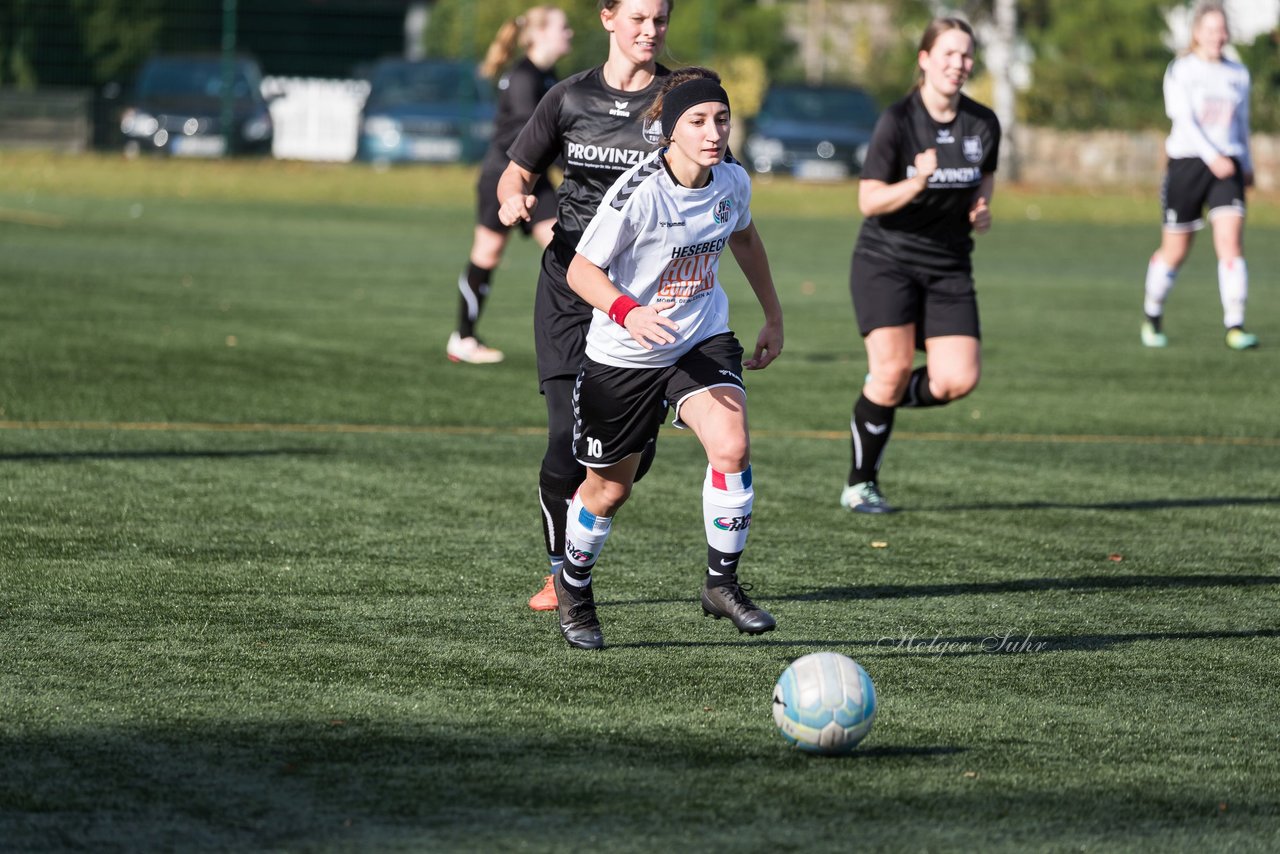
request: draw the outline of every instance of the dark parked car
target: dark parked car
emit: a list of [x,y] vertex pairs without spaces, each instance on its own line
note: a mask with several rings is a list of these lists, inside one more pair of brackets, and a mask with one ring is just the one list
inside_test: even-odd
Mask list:
[[775,85],[768,90],[759,113],[752,122],[745,144],[746,161],[756,172],[790,174],[803,179],[840,179],[860,172],[879,111],[875,102],[867,92],[857,87],[790,85]]
[[495,107],[492,91],[487,82],[477,76],[474,63],[446,60],[411,61],[394,59],[377,62],[370,74],[370,91],[361,116],[357,153],[357,159],[375,162],[427,161],[432,162],[477,161],[483,157],[493,130]]
[[222,57],[215,55],[171,55],[151,57],[142,67],[121,117],[120,127],[125,139],[126,154],[149,153],[196,157],[217,157],[227,154],[267,154],[271,152],[274,129],[267,103],[261,92],[261,73],[256,62],[244,56],[234,59],[231,78],[232,125],[230,134],[224,133],[224,69]]

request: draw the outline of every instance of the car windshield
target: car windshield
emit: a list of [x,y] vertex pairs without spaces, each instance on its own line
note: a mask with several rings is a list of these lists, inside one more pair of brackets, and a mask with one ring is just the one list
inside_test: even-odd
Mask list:
[[874,125],[878,112],[875,102],[866,92],[858,89],[816,88],[787,88],[770,90],[760,112],[760,117],[780,121],[825,122],[853,123],[869,126]]
[[[222,96],[223,68],[221,59],[212,58],[205,60],[168,60],[152,62],[145,67],[138,84],[138,94],[142,97],[200,96],[218,98]],[[233,94],[236,99],[250,99],[255,89],[256,72],[244,62],[238,62],[234,70],[233,85]]]
[[452,63],[396,63],[380,66],[373,75],[369,104],[381,107],[409,104],[474,102],[482,98],[479,86],[468,66]]

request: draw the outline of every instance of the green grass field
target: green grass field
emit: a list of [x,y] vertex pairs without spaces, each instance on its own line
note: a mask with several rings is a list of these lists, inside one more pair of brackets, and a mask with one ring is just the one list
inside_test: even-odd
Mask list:
[[[855,187],[758,183],[754,208],[786,307],[787,351],[750,381],[757,505],[743,576],[780,622],[776,633],[751,639],[699,613],[701,451],[692,438],[664,428],[657,466],[622,513],[595,577],[608,648],[595,654],[568,649],[550,616],[525,609],[544,571],[535,486],[545,420],[535,383],[530,321],[537,252],[517,241],[497,278],[481,332],[509,355],[499,367],[453,366],[443,356],[472,225],[472,174],[463,170],[122,161],[0,154],[0,220],[0,850],[1273,851],[1280,847],[1280,480],[1280,292],[1280,217],[1274,199],[1254,198],[1249,229],[1250,324],[1264,346],[1244,354],[1223,347],[1211,245],[1197,246],[1168,307],[1169,350],[1139,347],[1141,277],[1157,238],[1155,195],[1000,191],[976,260],[984,328],[984,381],[973,397],[941,410],[901,413],[882,479],[897,516],[853,519],[836,505],[848,464],[847,420],[865,365],[849,302],[846,271],[856,228]],[[790,659],[825,648],[854,656],[874,677],[882,706],[874,729],[855,757],[819,760],[788,750],[771,721],[770,689]],[[753,340],[760,313],[731,260],[725,264],[737,331]],[[989,651],[1006,634],[1021,651]]]

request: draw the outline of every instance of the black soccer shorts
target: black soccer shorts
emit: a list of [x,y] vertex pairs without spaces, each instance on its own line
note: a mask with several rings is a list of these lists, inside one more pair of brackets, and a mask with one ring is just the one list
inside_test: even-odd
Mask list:
[[933,273],[856,251],[851,266],[850,287],[860,332],[864,337],[877,328],[916,324],[917,346],[922,347],[924,339],[952,335],[981,338],[975,284],[968,272]]
[[615,464],[633,454],[640,453],[651,439],[656,437],[670,407],[676,410],[675,426],[684,426],[679,420],[679,407],[690,396],[714,387],[730,386],[745,389],[742,377],[743,349],[732,332],[705,339],[669,367],[622,368],[605,365],[586,359],[577,378],[575,412],[574,455],[582,465],[599,468]]
[[1204,227],[1202,213],[1207,205],[1210,219],[1223,212],[1244,216],[1246,211],[1244,177],[1237,159],[1235,175],[1226,179],[1218,179],[1200,158],[1178,158],[1169,160],[1168,170],[1162,186],[1161,200],[1163,215],[1163,229],[1175,232],[1194,232]]

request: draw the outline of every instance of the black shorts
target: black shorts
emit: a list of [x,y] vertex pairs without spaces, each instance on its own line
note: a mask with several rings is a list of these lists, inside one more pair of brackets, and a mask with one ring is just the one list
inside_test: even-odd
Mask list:
[[501,206],[497,198],[497,185],[503,171],[486,170],[481,172],[477,185],[477,224],[504,235],[512,228],[517,228],[526,236],[531,235],[534,225],[542,221],[555,219],[558,205],[556,189],[544,175],[539,177],[531,193],[537,197],[538,203],[535,209],[532,222],[521,221],[515,226],[505,226],[497,216]]
[[1204,227],[1203,210],[1208,206],[1210,219],[1223,212],[1244,216],[1246,211],[1244,178],[1240,162],[1235,159],[1236,173],[1228,179],[1218,179],[1200,158],[1178,158],[1170,160],[1162,188],[1161,198],[1164,230],[1175,232],[1194,232]]
[[557,235],[543,252],[535,297],[533,324],[539,383],[556,377],[576,377],[583,363],[586,334],[592,318],[592,307],[575,294],[566,283],[567,268],[576,253],[575,249]]
[[943,336],[961,335],[980,339],[980,325],[974,281],[970,272],[960,271],[946,273],[928,272],[864,253],[855,251],[851,266],[850,287],[860,332],[864,337],[877,328],[915,324],[917,346],[922,347],[925,339]]
[[733,333],[724,333],[702,341],[670,367],[623,368],[604,365],[586,358],[578,375],[575,393],[574,457],[587,467],[602,467],[614,464],[642,450],[657,434],[670,406],[676,409],[675,426],[684,426],[679,420],[679,407],[689,397],[712,387],[729,386],[745,388],[741,377],[743,350]]

